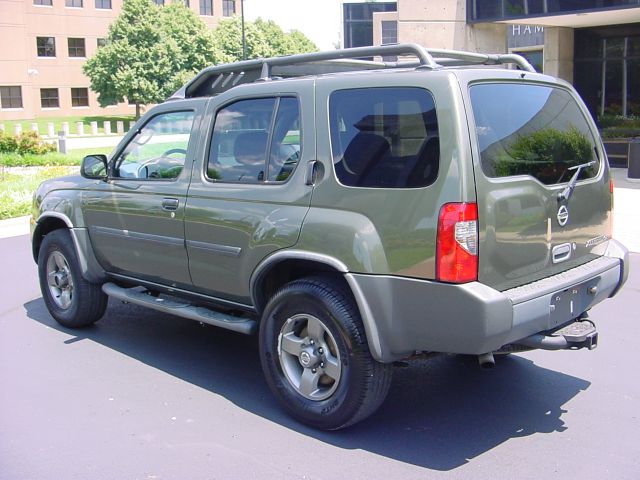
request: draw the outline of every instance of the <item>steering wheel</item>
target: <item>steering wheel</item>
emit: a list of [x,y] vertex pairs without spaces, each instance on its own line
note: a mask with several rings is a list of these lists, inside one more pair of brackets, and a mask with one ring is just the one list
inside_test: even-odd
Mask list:
[[162,153],[161,157],[168,157],[173,154],[180,154],[185,156],[187,155],[187,151],[186,149],[178,148],[172,148]]

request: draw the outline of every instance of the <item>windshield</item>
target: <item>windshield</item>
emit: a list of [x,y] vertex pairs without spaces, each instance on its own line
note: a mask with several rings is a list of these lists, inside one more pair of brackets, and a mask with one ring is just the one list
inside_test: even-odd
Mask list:
[[569,181],[575,171],[572,167],[594,161],[590,166],[581,170],[579,179],[591,178],[597,175],[599,168],[599,160],[596,153],[594,140],[585,117],[574,99],[569,92],[560,88],[529,84],[497,83],[472,86],[470,90],[471,101],[476,125],[476,134],[481,156],[482,169],[488,177],[505,177],[519,175],[530,175],[545,184],[550,185]]

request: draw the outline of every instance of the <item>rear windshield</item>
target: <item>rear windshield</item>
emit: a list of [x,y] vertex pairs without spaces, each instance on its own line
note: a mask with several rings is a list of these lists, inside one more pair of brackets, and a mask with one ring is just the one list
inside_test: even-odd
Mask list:
[[579,179],[591,178],[597,175],[599,164],[594,141],[586,120],[573,97],[565,89],[536,85],[497,83],[471,86],[470,93],[483,172],[490,177],[505,177],[519,175],[530,175],[545,184],[550,185],[569,181],[577,165],[593,162],[591,166],[582,169]]

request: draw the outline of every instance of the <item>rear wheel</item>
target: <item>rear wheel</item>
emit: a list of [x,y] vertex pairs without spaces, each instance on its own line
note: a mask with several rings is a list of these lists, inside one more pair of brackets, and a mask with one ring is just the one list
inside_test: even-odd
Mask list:
[[100,285],[89,283],[82,277],[78,262],[77,255],[68,230],[59,229],[47,234],[42,242],[38,257],[38,271],[41,290],[47,308],[56,321],[65,327],[76,328],[91,325],[101,318],[105,311],[108,299],[101,289]]
[[372,358],[358,311],[351,296],[347,294],[340,284],[324,278],[313,278],[293,281],[282,288],[268,303],[263,316],[260,329],[260,348],[262,365],[268,385],[278,400],[293,417],[304,423],[317,428],[332,430],[343,428],[362,420],[374,412],[386,397],[391,381],[391,365],[379,363]]

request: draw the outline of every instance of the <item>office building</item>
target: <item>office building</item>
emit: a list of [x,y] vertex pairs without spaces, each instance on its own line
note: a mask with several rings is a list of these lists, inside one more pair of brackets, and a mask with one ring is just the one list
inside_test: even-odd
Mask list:
[[[82,72],[82,65],[105,41],[109,25],[118,15],[122,6],[122,0],[0,0],[0,120],[11,119],[27,119],[39,117],[133,114],[136,108],[126,102],[103,108],[99,106],[96,95],[89,87],[90,81]],[[210,27],[214,27],[220,18],[235,14],[236,0],[186,0],[185,4],[195,12]],[[162,5],[164,0],[154,0],[156,4]]]

